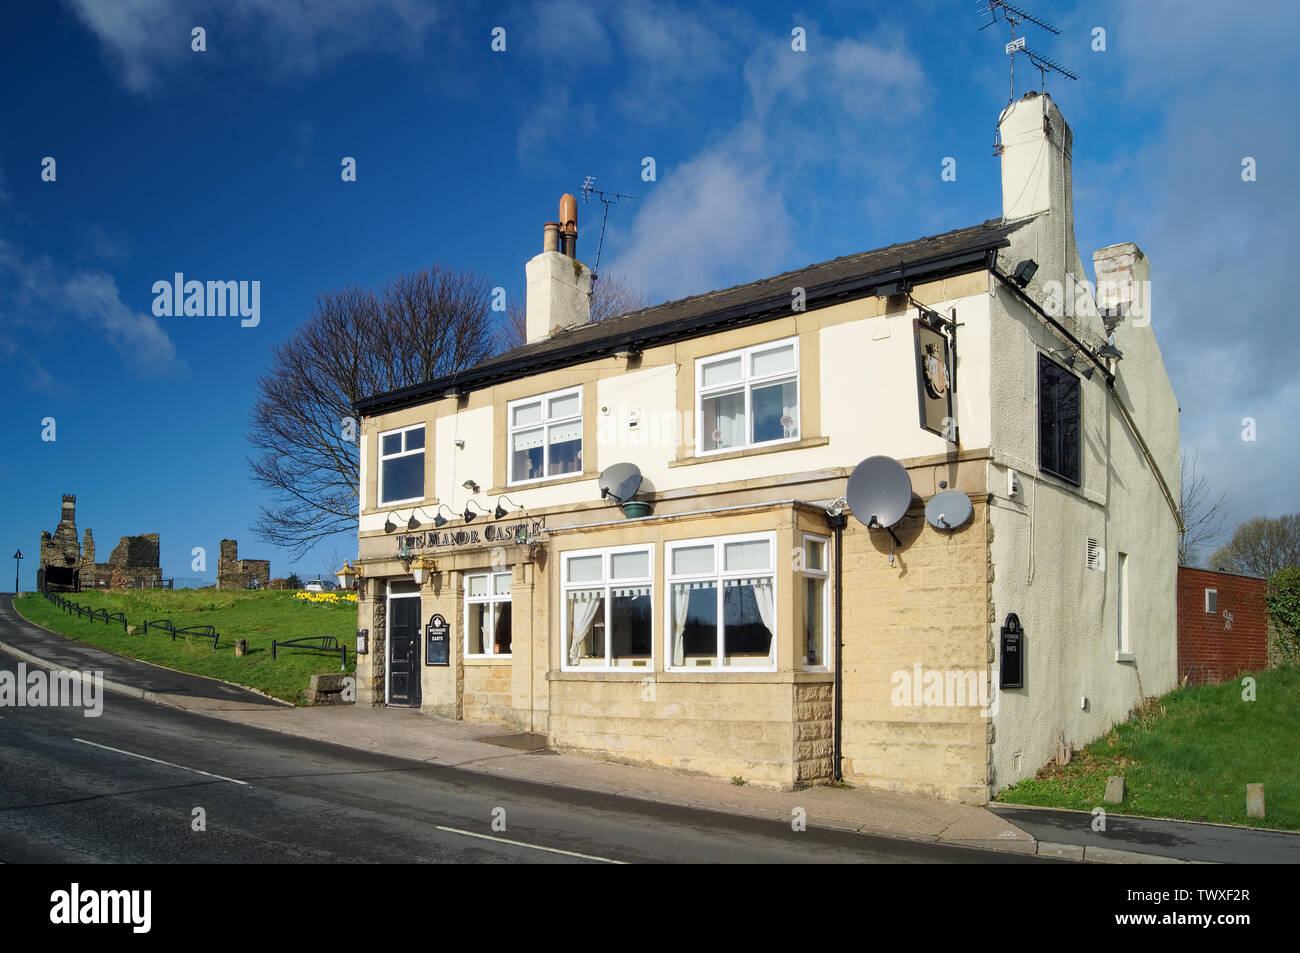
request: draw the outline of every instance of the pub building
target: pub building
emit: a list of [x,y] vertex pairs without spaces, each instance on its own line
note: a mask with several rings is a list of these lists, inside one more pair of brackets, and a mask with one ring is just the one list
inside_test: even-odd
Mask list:
[[591,271],[577,256],[576,202],[567,194],[527,267],[527,343],[453,375],[360,400],[358,700],[533,733],[560,750],[785,788],[832,779],[980,804],[1052,759],[1059,740],[1078,745],[1100,736],[1140,698],[1175,685],[1179,412],[1149,320],[1148,259],[1131,243],[1094,252],[1098,293],[1086,283],[1072,231],[1071,131],[1048,95],[1028,93],[1000,116],[1003,211],[1001,218],[591,323]]

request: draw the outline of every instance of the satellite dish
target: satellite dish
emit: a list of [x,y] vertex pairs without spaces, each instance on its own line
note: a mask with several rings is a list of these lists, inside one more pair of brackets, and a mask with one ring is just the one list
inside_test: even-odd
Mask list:
[[642,483],[642,474],[636,465],[629,463],[619,463],[608,468],[601,473],[598,479],[602,499],[617,503],[622,503],[633,498]]
[[970,498],[962,491],[951,489],[936,494],[928,503],[925,510],[926,521],[934,528],[941,531],[951,531],[963,525],[971,518],[973,510]]
[[890,529],[906,514],[911,501],[912,486],[906,469],[894,459],[886,456],[872,456],[859,463],[849,478],[846,495],[847,502],[858,520],[869,527]]

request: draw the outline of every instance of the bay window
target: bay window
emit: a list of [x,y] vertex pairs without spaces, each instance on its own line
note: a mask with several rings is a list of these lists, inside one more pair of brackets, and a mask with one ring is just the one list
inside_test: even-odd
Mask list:
[[597,668],[653,668],[652,594],[653,590],[653,546],[634,546],[566,553],[562,557],[563,668],[567,670]]
[[674,542],[667,545],[666,558],[668,612],[667,647],[670,670],[697,670],[701,667],[772,670],[776,669],[776,628],[775,534],[769,533]]
[[804,535],[803,540],[803,561],[801,579],[804,601],[802,649],[802,664],[809,667],[826,667],[829,663],[828,641],[827,637],[828,541],[823,537]]

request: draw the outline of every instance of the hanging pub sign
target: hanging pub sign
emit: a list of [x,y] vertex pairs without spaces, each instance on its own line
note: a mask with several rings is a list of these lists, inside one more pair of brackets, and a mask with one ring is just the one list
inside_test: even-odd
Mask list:
[[952,443],[958,442],[957,426],[953,412],[953,393],[955,389],[955,366],[953,345],[941,329],[944,321],[938,314],[922,310],[920,318],[913,319],[918,396],[921,427],[940,436]]
[[449,666],[450,632],[450,627],[442,614],[434,613],[426,627],[426,650],[425,657],[427,666]]
[[1000,677],[1000,689],[1011,689],[1023,687],[1024,634],[1017,615],[1013,613],[1009,613],[1004,624],[1001,628]]

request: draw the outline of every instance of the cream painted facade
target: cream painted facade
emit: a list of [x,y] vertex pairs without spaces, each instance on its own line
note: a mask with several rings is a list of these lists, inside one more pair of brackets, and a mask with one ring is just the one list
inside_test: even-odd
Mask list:
[[[361,416],[360,619],[370,650],[357,658],[360,702],[393,702],[392,620],[418,619],[418,653],[425,651],[424,628],[436,613],[450,623],[448,665],[416,664],[419,708],[445,717],[483,720],[542,735],[556,748],[786,788],[825,779],[833,772],[834,606],[842,609],[842,772],[848,781],[978,803],[1048,761],[1058,735],[1079,744],[1102,733],[1138,699],[1173,685],[1176,524],[1158,491],[1152,464],[1177,480],[1177,411],[1150,327],[1120,327],[1115,342],[1124,350],[1112,395],[1102,372],[1082,381],[1083,477],[1080,487],[1039,472],[1035,423],[1037,358],[1064,339],[982,263],[911,287],[910,295],[872,294],[690,335],[621,355],[603,354]],[[734,539],[768,544],[770,601],[758,610],[776,646],[769,656],[749,653],[733,668],[689,664],[674,626],[673,554],[685,542]],[[760,344],[797,341],[797,420],[792,437],[738,450],[702,454],[696,449],[697,361]],[[575,606],[565,568],[577,554],[639,551],[646,551],[645,572],[628,591],[648,600],[650,648],[612,668],[575,661]],[[580,393],[581,466],[573,473],[522,485],[509,479],[510,403],[558,392]],[[875,455],[892,456],[908,468],[913,506],[891,534],[849,518],[837,567],[827,513],[859,460]],[[959,322],[954,405],[960,444],[919,426],[915,320],[919,303]],[[1068,206],[1068,146],[1061,167],[1022,194],[1046,197],[997,255],[1003,274],[1028,257],[1041,266],[1025,293],[1037,301],[1074,249],[1054,243]],[[382,434],[423,426],[421,499],[381,504]],[[466,652],[467,623],[487,598],[471,590],[509,580],[509,654]],[[1086,539],[1128,556],[1131,653],[1117,662],[1114,573],[1085,568]],[[650,515],[633,518],[601,499],[596,477],[618,462],[637,465]],[[1026,626],[1025,688],[996,693],[1000,624],[1013,611]],[[944,533],[924,521],[924,505],[942,488],[962,489],[973,502],[972,520]],[[1043,111],[1044,98],[1017,102],[1004,119],[1004,179],[1042,174],[1014,139],[1018,109]],[[920,689],[930,671],[970,691],[932,704]],[[827,634],[825,650],[805,655],[810,598]],[[1120,417],[1115,401],[1123,400],[1149,447],[1149,461]],[[825,544],[826,573],[808,568],[808,542]],[[543,530],[524,541],[493,538],[503,526]],[[1090,342],[1105,340],[1099,318],[1077,325]],[[410,581],[423,556],[433,561],[423,585]],[[1007,492],[1009,468],[1019,473],[1020,492]],[[530,328],[564,323],[529,314]],[[398,545],[423,542],[399,558]],[[473,500],[475,520],[460,515]]]

